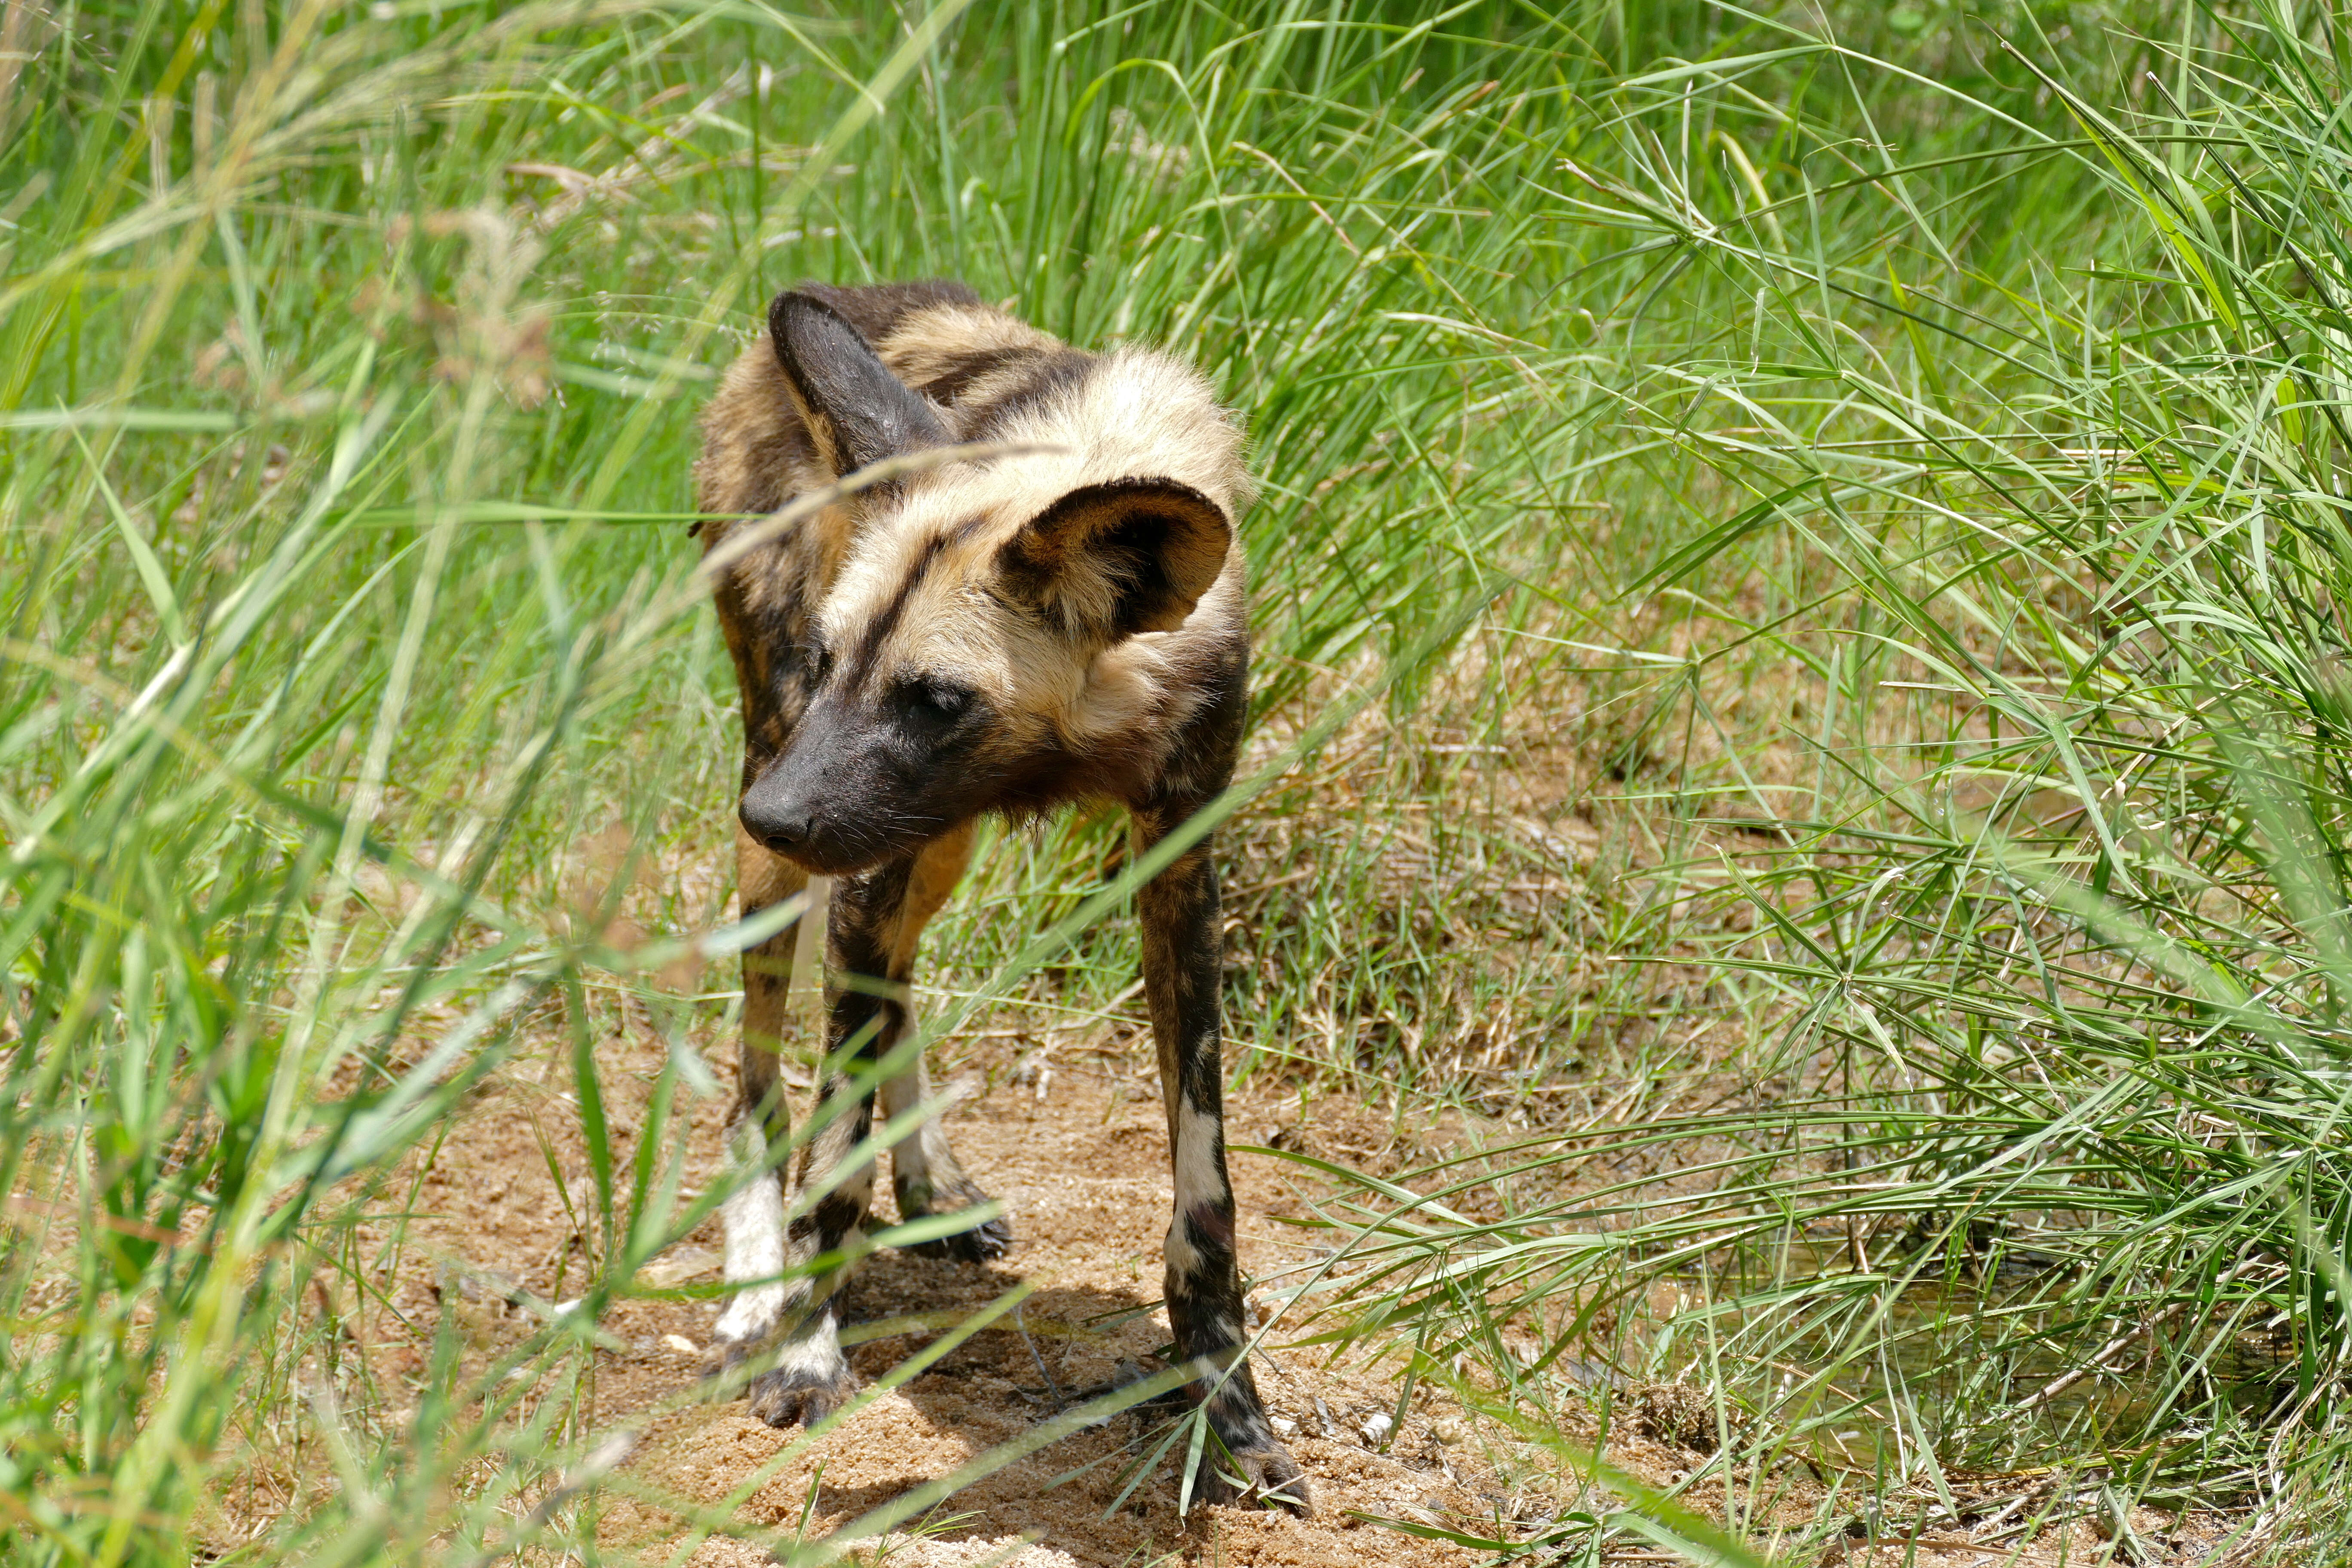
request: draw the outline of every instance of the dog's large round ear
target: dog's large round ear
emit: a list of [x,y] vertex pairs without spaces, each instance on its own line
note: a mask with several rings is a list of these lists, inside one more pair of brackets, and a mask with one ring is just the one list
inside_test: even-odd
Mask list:
[[795,290],[778,295],[770,309],[770,338],[793,397],[820,454],[837,479],[893,455],[948,443],[949,432],[929,404],[888,370],[854,325],[808,291]]
[[1036,606],[1070,630],[1115,639],[1141,632],[1171,630],[1181,625],[1222,572],[1234,536],[1224,510],[1202,492],[1171,478],[1129,478],[1075,489],[1051,504],[1003,547],[999,565],[1007,591]]

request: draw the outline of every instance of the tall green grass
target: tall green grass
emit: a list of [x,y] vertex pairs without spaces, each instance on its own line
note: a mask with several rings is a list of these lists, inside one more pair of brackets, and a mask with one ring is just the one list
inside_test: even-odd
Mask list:
[[[1721,668],[1769,651],[1788,722],[1780,745],[1708,760],[1720,784],[1656,880],[1692,910],[1652,956],[1705,963],[1769,1026],[1722,1109],[1633,1127],[1605,1119],[1504,1152],[1519,1184],[1608,1163],[1623,1174],[1537,1198],[1492,1221],[1375,1198],[1357,1216],[1391,1214],[1357,1289],[1384,1323],[1422,1322],[1426,1361],[1479,1352],[1489,1386],[1541,1405],[1559,1386],[1546,1371],[1592,1355],[1633,1376],[1696,1376],[1714,1385],[1734,1440],[1696,1473],[1762,1508],[1782,1460],[1837,1474],[1856,1528],[1892,1534],[1980,1516],[1948,1470],[2059,1467],[2036,1510],[2109,1522],[2120,1498],[2237,1505],[2251,1545],[2325,1562],[2343,1552],[2352,1169],[2346,1157],[2346,566],[2347,38],[2337,16],[2263,5],[2183,9],[2098,71],[2066,62],[2032,25],[1973,37],[1991,68],[2062,112],[2055,124],[1946,73],[1792,23],[1745,58],[1624,82],[1613,142],[1563,173],[1561,216],[1748,302],[1619,383],[1628,422],[1709,479],[1718,502],[1627,589],[1685,602],[1708,628],[1653,710],[1720,730]],[[1765,63],[1804,71],[1808,91],[1780,100],[1753,89]],[[1716,180],[1692,178],[1686,150],[1729,128]],[[1517,1318],[1539,1329],[1536,1352],[1510,1354],[1496,1328]],[[1887,125],[1871,107],[1887,82],[1902,84],[1907,124]],[[1477,1191],[1487,1164],[1430,1174]],[[1983,132],[1955,143],[1926,130],[1946,120]],[[1662,1280],[1692,1304],[1661,1314]],[[1678,308],[1667,284],[1638,310]]]
[[[677,1126],[729,1026],[724,857],[736,746],[726,660],[693,594],[684,515],[696,401],[781,285],[949,272],[1082,344],[1154,340],[1194,356],[1247,420],[1266,497],[1244,524],[1258,600],[1260,763],[1339,733],[1231,822],[1237,1068],[1417,1117],[1436,1105],[1535,1129],[1516,1175],[1377,1223],[1354,1304],[1540,1413],[1584,1397],[1569,1356],[1650,1375],[1702,1366],[1758,1416],[1726,1453],[1832,1459],[1857,1411],[1912,1435],[1901,1467],[1845,1482],[1819,1525],[1899,1515],[1937,1464],[2107,1458],[2117,1487],[2288,1507],[2335,1471],[2347,1203],[2336,1153],[2337,688],[2338,42],[2322,22],[2180,8],[1833,8],[1834,38],[1782,16],[1696,5],[772,9],[627,3],[370,6],[11,7],[0,91],[0,627],[1,1100],[0,1485],[10,1552],[37,1561],[488,1556],[525,1542],[589,1551],[614,1434],[583,1425],[598,1312],[719,1196],[682,1196]],[[423,1387],[394,1399],[352,1345],[436,1128],[513,1061],[552,1055],[569,1073],[592,1159],[583,1301],[483,1370],[444,1322]],[[1132,979],[1126,927],[1094,924],[1111,824],[1003,841],[936,945],[950,994],[1098,1010]],[[622,1006],[650,1010],[671,1056],[634,1140],[607,1124],[597,1031]],[[1751,1087],[1707,1118],[1556,1136],[1576,1096],[1654,1113],[1705,1070]],[[2274,1398],[2232,1399],[2212,1370],[2233,1325],[2261,1324],[2294,1348]],[[1719,1305],[1664,1322],[1643,1304],[1662,1279]],[[254,1477],[301,1483],[289,1507],[234,1506]],[[1596,1153],[1665,1173],[1598,1183]]]
[[[1376,11],[887,13],[803,18],[752,8],[618,4],[346,8],[152,5],[8,9],[9,79],[0,108],[6,612],[0,713],[8,853],[1,952],[9,1081],[0,1142],[8,1217],[0,1475],[11,1552],[36,1561],[184,1561],[189,1555],[482,1556],[593,1535],[589,1488],[619,1451],[581,1422],[600,1310],[720,1195],[680,1196],[679,1096],[714,1091],[699,1047],[727,1033],[731,995],[665,978],[694,946],[724,963],[724,884],[695,871],[725,853],[734,741],[725,663],[693,594],[684,519],[694,403],[781,283],[952,272],[1086,343],[1149,336],[1196,355],[1250,418],[1270,492],[1250,538],[1267,613],[1265,709],[1370,686],[1443,608],[1485,603],[1558,414],[1491,316],[1527,312],[1549,244],[1524,183],[1563,133],[1553,108],[1603,62],[1502,7],[1395,22]],[[446,1315],[421,1390],[390,1390],[357,1348],[436,1128],[507,1064],[550,1051],[567,1062],[591,1162],[593,1253],[579,1300],[487,1368],[467,1365]],[[593,1047],[605,1013],[650,1006],[673,1049],[635,1142],[613,1129]],[[1011,856],[981,907],[1044,921],[1078,910],[1100,858],[1087,827]],[[612,918],[633,879],[611,844],[659,868],[661,931],[625,942]],[[992,920],[970,920],[942,944],[968,989],[1016,956]]]

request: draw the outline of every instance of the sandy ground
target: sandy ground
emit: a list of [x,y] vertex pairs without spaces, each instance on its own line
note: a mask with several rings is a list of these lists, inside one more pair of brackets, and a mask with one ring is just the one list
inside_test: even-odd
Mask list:
[[[719,1300],[634,1299],[608,1313],[582,1430],[643,1434],[598,1503],[597,1542],[608,1561],[675,1562],[699,1510],[708,1533],[686,1560],[706,1565],[764,1563],[777,1542],[826,1534],[1028,1434],[1054,1414],[1057,1395],[1080,1399],[1156,1361],[1169,1331],[1156,1303],[1170,1187],[1159,1094],[1146,1041],[1126,1027],[1052,1058],[982,1043],[948,1127],[968,1169],[1011,1209],[1017,1243],[1003,1261],[975,1266],[882,1252],[864,1263],[843,1298],[853,1364],[872,1380],[1021,1282],[1032,1285],[1018,1334],[1004,1322],[978,1333],[814,1442],[771,1429],[699,1382]],[[1200,1505],[1180,1519],[1174,1464],[1164,1459],[1129,1490],[1132,1462],[1164,1432],[1160,1413],[1133,1412],[1064,1438],[968,1486],[899,1531],[861,1547],[861,1561],[914,1567],[1199,1564],[1470,1568],[1494,1554],[1399,1530],[1382,1520],[1516,1542],[1565,1504],[1537,1468],[1423,1386],[1396,1430],[1368,1439],[1366,1425],[1398,1404],[1394,1369],[1330,1364],[1319,1349],[1295,1346],[1261,1354],[1259,1387],[1314,1489],[1314,1517]],[[422,1331],[453,1309],[482,1359],[529,1334],[537,1320],[500,1297],[507,1283],[550,1301],[578,1293],[590,1184],[568,1071],[556,1049],[509,1067],[460,1117],[420,1169],[401,1246],[375,1253],[379,1286],[407,1320],[374,1313],[365,1330],[375,1382],[389,1400],[417,1382],[430,1349]],[[2010,1531],[1921,1531],[1898,1543],[1838,1540],[1795,1561],[1957,1567],[2108,1562],[2116,1543],[2082,1525],[2022,1540]],[[1279,1223],[1307,1212],[1323,1178],[1274,1157],[1234,1157],[1244,1268],[1260,1282],[1301,1260],[1328,1235]],[[1303,1129],[1297,1099],[1266,1091],[1228,1102],[1234,1141],[1305,1140],[1328,1156],[1380,1169],[1396,1131],[1369,1113],[1325,1102]],[[648,1095],[667,1047],[633,1006],[598,1050],[615,1142],[624,1151],[645,1132]],[[1610,1461],[1654,1486],[1673,1486],[1704,1461],[1629,1420],[1609,1442]],[[655,1136],[687,1139],[689,1186],[719,1180],[725,1095],[692,1102]],[[2141,1563],[2210,1562],[2221,1523],[2167,1520],[2141,1512]],[[1824,1498],[1793,1466],[1753,1482],[1776,1500],[1753,1523],[1801,1532]],[[663,1286],[716,1281],[719,1237],[714,1222],[665,1254],[648,1272]],[[1723,1505],[1721,1480],[1706,1478],[1685,1499],[1705,1512]],[[703,1054],[723,1084],[731,1047],[711,1041]],[[1611,1561],[1675,1561],[1634,1546]]]
[[[719,1508],[749,1485],[728,1516],[761,1542],[715,1537],[690,1558],[706,1564],[765,1562],[776,1530],[831,1531],[1031,1431],[1055,1412],[1056,1391],[1073,1402],[1158,1363],[1170,1333],[1157,1301],[1170,1191],[1159,1089],[1139,1049],[1098,1054],[1013,1075],[967,1075],[972,1090],[950,1116],[950,1133],[969,1170],[1010,1208],[1017,1239],[1009,1258],[985,1266],[880,1252],[862,1265],[845,1292],[845,1338],[876,1334],[850,1351],[860,1374],[877,1378],[931,1342],[940,1330],[1027,1281],[1022,1335],[1003,1325],[980,1332],[794,1457],[777,1461],[801,1433],[772,1431],[734,1401],[694,1398],[718,1301],[624,1301],[603,1322],[618,1344],[597,1359],[591,1426],[643,1424],[646,1438],[615,1479],[632,1496],[607,1502],[599,1539],[614,1550],[667,1556],[688,1527],[671,1503]],[[1164,1411],[1122,1414],[996,1471],[885,1542],[880,1561],[919,1567],[1000,1561],[1032,1568],[1179,1561],[1236,1564],[1474,1564],[1486,1554],[1369,1522],[1369,1514],[1492,1536],[1513,1508],[1459,1415],[1418,1391],[1401,1427],[1372,1442],[1364,1427],[1397,1405],[1394,1374],[1329,1365],[1319,1349],[1262,1353],[1259,1388],[1314,1487],[1315,1515],[1307,1521],[1255,1509],[1199,1507],[1180,1521],[1175,1465],[1164,1459],[1119,1504],[1134,1459],[1163,1433]],[[501,1279],[549,1300],[576,1292],[579,1264],[569,1242],[589,1190],[563,1070],[525,1068],[454,1127],[423,1173],[389,1295],[420,1321],[453,1289],[484,1351],[528,1331],[528,1315],[497,1301]],[[1255,1279],[1299,1260],[1319,1238],[1271,1217],[1306,1212],[1299,1168],[1265,1156],[1234,1156],[1244,1268]],[[635,1136],[626,1087],[649,1078],[661,1058],[648,1031],[623,1030],[600,1053],[620,1131]],[[719,1237],[711,1224],[656,1263],[663,1283],[715,1280]],[[719,1178],[723,1098],[693,1108],[691,1183]],[[1234,1140],[1252,1141],[1297,1105],[1238,1098],[1228,1109]],[[419,1344],[381,1349],[379,1364],[422,1366]],[[933,1315],[914,1331],[889,1333],[890,1320]]]

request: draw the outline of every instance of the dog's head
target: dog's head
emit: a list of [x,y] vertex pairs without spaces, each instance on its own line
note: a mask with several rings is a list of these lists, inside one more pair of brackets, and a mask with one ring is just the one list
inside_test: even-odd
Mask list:
[[[847,501],[853,522],[845,558],[811,618],[811,642],[790,665],[805,700],[787,742],[745,789],[739,816],[752,838],[816,872],[864,870],[981,813],[1034,809],[1068,793],[1062,782],[1087,770],[1088,759],[1169,716],[1155,661],[1131,639],[1181,627],[1223,574],[1234,534],[1224,508],[1200,489],[1171,478],[1144,475],[1067,485],[1068,468],[1009,460],[952,463],[870,488]],[[898,380],[850,323],[807,294],[785,293],[771,310],[771,337],[822,463],[837,478],[952,440],[939,411]]]

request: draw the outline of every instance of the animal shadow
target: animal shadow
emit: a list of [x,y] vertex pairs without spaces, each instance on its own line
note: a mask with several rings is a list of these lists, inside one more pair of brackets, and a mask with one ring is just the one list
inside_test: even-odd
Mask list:
[[[854,1520],[1002,1447],[1032,1436],[1039,1424],[1163,1370],[1170,1331],[1160,1310],[1139,1292],[1076,1285],[1041,1289],[1011,1312],[954,1345],[900,1391],[926,1424],[948,1442],[920,1458],[909,1453],[900,1475],[861,1484],[822,1484],[816,1512],[839,1523]],[[1181,1436],[1138,1477],[1185,1408],[1181,1395],[1171,1392],[1102,1418],[983,1476],[899,1527],[941,1540],[996,1540],[1025,1534],[1087,1561],[1122,1562],[1149,1541],[1169,1542],[1184,1532],[1176,1510]],[[870,1383],[935,1343],[1018,1282],[1017,1272],[1000,1267],[877,1258],[863,1268],[844,1293],[843,1337],[855,1369]]]

